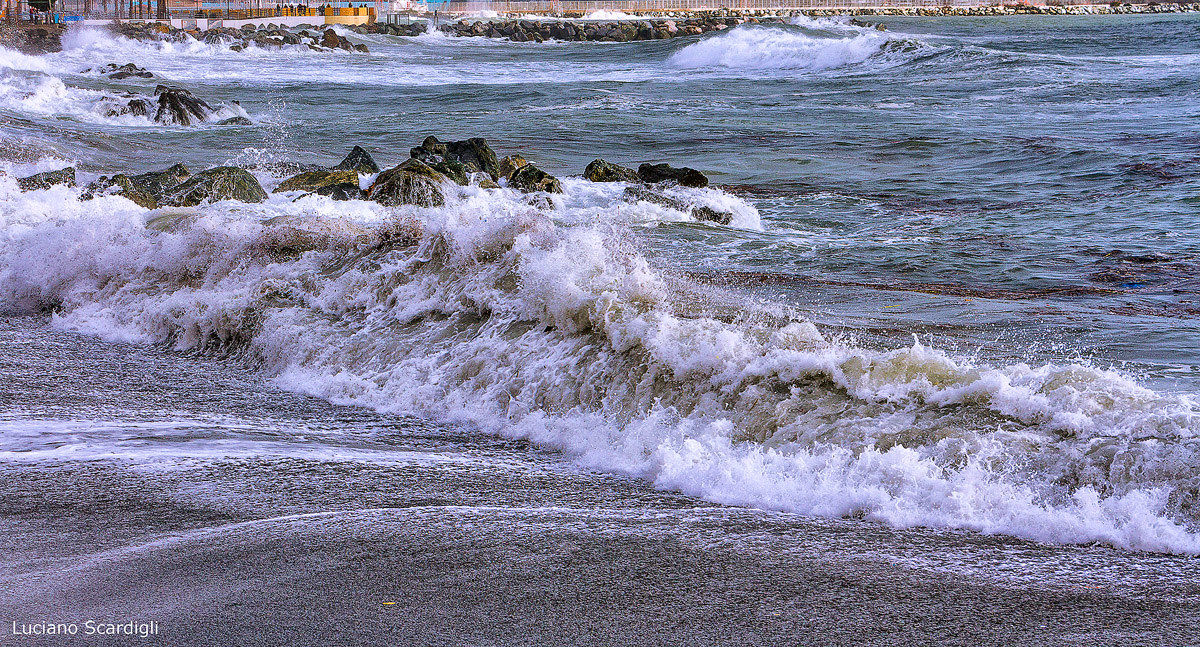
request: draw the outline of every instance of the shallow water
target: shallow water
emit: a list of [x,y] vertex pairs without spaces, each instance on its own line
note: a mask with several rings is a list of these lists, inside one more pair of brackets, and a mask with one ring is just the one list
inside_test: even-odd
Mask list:
[[[954,528],[1056,543],[1098,543],[1126,549],[1195,554],[1200,372],[1199,140],[1194,133],[1200,20],[1192,16],[886,19],[887,32],[824,19],[656,42],[522,44],[482,39],[360,37],[372,54],[231,50],[200,44],[141,44],[83,31],[67,37],[67,52],[40,58],[0,52],[0,111],[7,168],[16,174],[78,162],[84,180],[102,173],[224,163],[335,162],[355,143],[390,165],[431,132],[447,140],[484,135],[500,155],[518,152],[559,176],[578,174],[593,157],[628,164],[662,160],[701,168],[724,190],[676,192],[678,198],[734,211],[732,227],[696,223],[688,213],[620,200],[622,187],[567,180],[565,196],[540,212],[509,190],[464,189],[443,209],[427,210],[276,196],[263,205],[221,204],[200,208],[163,235],[143,228],[152,215],[116,197],[79,204],[65,187],[22,195],[0,178],[0,306],[12,313],[55,310],[54,326],[118,340],[234,355],[279,386],[343,403],[540,443],[586,468],[628,474],[711,502],[824,517],[860,517],[890,526]],[[158,79],[112,82],[81,71],[104,62],[134,62],[216,104],[240,104],[255,126],[178,128],[102,116],[105,92],[149,92]],[[83,431],[42,422],[32,395],[11,405],[32,415],[4,423],[10,460],[63,462],[65,450],[127,457],[150,451],[139,441],[157,422]],[[185,424],[208,455],[273,455],[277,441],[222,419]],[[312,252],[296,258],[261,251],[294,232],[264,221],[277,216],[305,219],[299,229],[323,232]],[[374,232],[398,220],[423,231],[414,248],[363,248],[357,232]],[[258,171],[268,189],[283,178]]]

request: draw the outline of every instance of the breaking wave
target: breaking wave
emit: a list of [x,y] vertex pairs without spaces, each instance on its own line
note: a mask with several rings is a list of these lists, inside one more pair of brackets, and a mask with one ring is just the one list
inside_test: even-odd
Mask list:
[[801,18],[791,26],[740,26],[683,47],[670,56],[667,64],[684,69],[716,69],[757,71],[820,71],[854,65],[895,52],[920,49],[921,45],[914,41],[899,38],[886,32],[835,21]]
[[536,209],[510,190],[466,188],[435,210],[277,195],[262,205],[220,203],[200,208],[148,212],[115,195],[80,203],[66,186],[19,194],[11,177],[0,178],[0,310],[23,312],[51,310],[57,325],[118,340],[172,344],[176,348],[245,355],[289,389],[385,412],[414,412],[556,447],[587,467],[626,473],[715,502],[830,516],[860,516],[897,526],[961,528],[1052,542],[1100,542],[1130,549],[1200,553],[1196,524],[1198,403],[1190,396],[1153,393],[1118,373],[1080,365],[990,366],[921,345],[874,350],[828,334],[796,312],[758,304],[664,273],[627,241],[630,217],[609,200],[612,189],[577,180],[566,184],[567,195],[548,209]]

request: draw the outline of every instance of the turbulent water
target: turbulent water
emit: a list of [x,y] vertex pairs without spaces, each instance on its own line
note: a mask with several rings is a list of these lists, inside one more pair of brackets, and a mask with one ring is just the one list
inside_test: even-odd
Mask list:
[[[862,518],[894,526],[966,529],[1055,543],[1099,543],[1124,549],[1200,554],[1200,295],[1200,108],[1200,20],[1192,16],[888,19],[886,32],[835,20],[736,28],[709,36],[637,43],[515,43],[477,38],[358,36],[370,55],[129,41],[86,30],[67,34],[64,52],[36,58],[0,49],[0,145],[8,174],[0,177],[0,309],[12,316],[51,311],[54,326],[111,340],[236,356],[285,389],[357,406],[534,441],[589,469],[627,474],[716,503],[819,516]],[[483,135],[500,154],[520,153],[564,180],[565,193],[546,204],[507,189],[458,188],[437,208],[397,207],[278,193],[261,205],[224,202],[188,209],[145,210],[117,195],[78,202],[78,187],[19,192],[13,177],[77,163],[82,182],[105,173],[235,164],[251,166],[269,191],[286,176],[277,162],[334,164],[356,143],[390,166],[430,133],[449,140]],[[0,439],[5,461],[50,461],[121,455],[169,456],[171,434],[129,448],[102,433],[77,434],[87,421],[37,422],[36,402],[14,402]],[[730,226],[697,222],[690,211],[623,199],[624,186],[573,178],[596,156],[624,164],[665,161],[704,169],[715,187],[671,191],[681,203],[733,212]],[[104,116],[121,92],[148,96],[162,79],[187,87],[229,114],[248,114],[253,126],[163,126],[143,118]],[[84,70],[105,63],[138,63],[161,78],[112,81]]]

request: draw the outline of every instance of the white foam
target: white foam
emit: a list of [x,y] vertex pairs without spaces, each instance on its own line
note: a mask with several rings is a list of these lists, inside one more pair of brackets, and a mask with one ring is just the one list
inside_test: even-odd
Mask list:
[[[145,211],[116,196],[72,205],[68,188],[18,194],[11,180],[0,179],[0,309],[58,308],[55,324],[123,340],[147,339],[193,349],[243,348],[289,389],[387,412],[417,413],[559,448],[584,466],[630,474],[716,502],[829,516],[860,515],[894,525],[964,528],[1055,542],[1101,542],[1125,548],[1200,554],[1200,540],[1179,506],[1179,496],[1196,492],[1198,408],[1194,396],[1158,394],[1117,373],[1081,365],[989,366],[917,344],[873,351],[825,335],[797,313],[760,317],[751,302],[720,310],[729,298],[663,275],[629,245],[616,198],[621,187],[569,181],[553,212],[541,212],[507,189],[462,189],[440,209],[398,208],[276,195],[260,206],[225,202],[190,211],[166,232],[144,229]],[[397,224],[423,232],[415,246],[370,248],[373,228]],[[308,253],[282,258],[270,249],[280,239],[308,241]]]
[[612,10],[595,10],[583,16],[583,20],[596,21],[612,21],[635,20],[639,19],[638,16],[625,13],[620,11]]
[[707,69],[716,68],[737,70],[772,71],[823,70],[861,63],[874,56],[889,39],[887,35],[873,31],[857,31],[847,34],[824,33],[815,34],[778,27],[753,27],[741,26],[686,46],[674,53],[667,62],[674,67],[686,69]]

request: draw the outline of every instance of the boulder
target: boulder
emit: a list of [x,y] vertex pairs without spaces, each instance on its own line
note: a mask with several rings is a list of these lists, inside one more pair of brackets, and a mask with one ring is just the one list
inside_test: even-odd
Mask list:
[[623,199],[629,202],[643,201],[685,213],[689,211],[689,205],[686,203],[663,194],[659,192],[640,186],[632,186],[626,188],[623,194]]
[[124,65],[118,65],[114,63],[109,64],[96,69],[99,73],[107,75],[108,79],[119,80],[132,77],[145,78],[154,78],[153,73],[132,63],[128,63]]
[[562,187],[558,179],[543,171],[532,164],[526,165],[516,169],[508,179],[509,186],[527,193],[541,191],[552,193],[562,193]]
[[131,176],[120,174],[112,176],[102,176],[87,186],[80,200],[90,200],[100,193],[117,193],[148,209],[157,208],[159,202],[167,192],[176,187],[191,176],[187,168],[180,164],[176,164],[168,169]]
[[333,49],[340,48],[342,40],[333,29],[326,29],[322,35],[320,45],[327,48]]
[[222,126],[239,125],[243,126],[248,125],[253,125],[253,123],[246,117],[239,115],[219,121],[217,124]]
[[526,159],[519,155],[512,155],[501,159],[498,164],[498,177],[508,179],[512,176],[515,171],[528,165],[529,163]]
[[154,90],[157,97],[157,109],[154,116],[155,121],[168,124],[176,124],[186,126],[198,121],[204,121],[213,110],[210,106],[187,90],[160,85]]
[[145,99],[132,99],[124,105],[109,111],[109,116],[131,115],[143,117],[149,116],[151,111],[155,109],[155,104]]
[[448,159],[430,165],[430,167],[449,178],[456,183],[464,186],[469,183],[469,174],[471,171],[462,163],[455,160]]
[[441,188],[442,183],[449,182],[448,178],[418,159],[412,158],[397,166],[382,172],[367,190],[367,198],[387,206],[395,206],[405,204],[428,207],[442,206],[445,201]]
[[652,164],[644,163],[639,166],[637,174],[642,180],[648,183],[655,183],[669,181],[675,182],[683,186],[701,188],[708,186],[708,178],[698,170],[687,167],[674,168],[667,164]]
[[733,213],[720,211],[704,206],[694,206],[684,201],[673,198],[662,193],[642,186],[632,186],[625,189],[623,197],[626,201],[632,202],[643,201],[684,213],[688,213],[697,220],[725,225],[731,224]]
[[693,209],[691,215],[698,220],[724,225],[728,225],[732,222],[732,212],[718,211],[709,207],[701,206]]
[[585,179],[594,182],[619,182],[640,183],[641,180],[637,172],[632,169],[607,162],[602,159],[597,159],[588,164],[584,172]]
[[358,173],[354,170],[322,170],[302,173],[284,180],[273,192],[302,191],[331,197],[335,200],[342,200],[359,199],[363,196],[359,186]]
[[443,143],[433,136],[429,136],[423,141],[422,145],[411,150],[411,157],[431,166],[441,161],[454,161],[462,164],[467,172],[485,172],[494,178],[499,177],[497,156],[483,138],[471,138],[467,140]]
[[73,187],[76,185],[76,179],[75,168],[69,167],[60,170],[45,172],[22,178],[17,178],[17,184],[21,191],[29,191],[43,189],[47,189],[55,185],[63,185]]
[[333,170],[348,170],[365,174],[378,173],[380,169],[369,153],[359,146],[355,145],[345,158],[337,165],[333,167]]
[[267,198],[267,194],[253,175],[244,169],[233,167],[217,167],[202,172],[193,176],[168,192],[160,203],[167,206],[195,206],[206,201],[231,200],[252,203],[262,202]]
[[103,176],[87,186],[85,192],[79,199],[84,200],[89,200],[94,198],[98,193],[119,194],[145,209],[153,209],[158,207],[157,198],[144,191],[134,183],[131,177],[123,174],[118,174],[111,177]]

